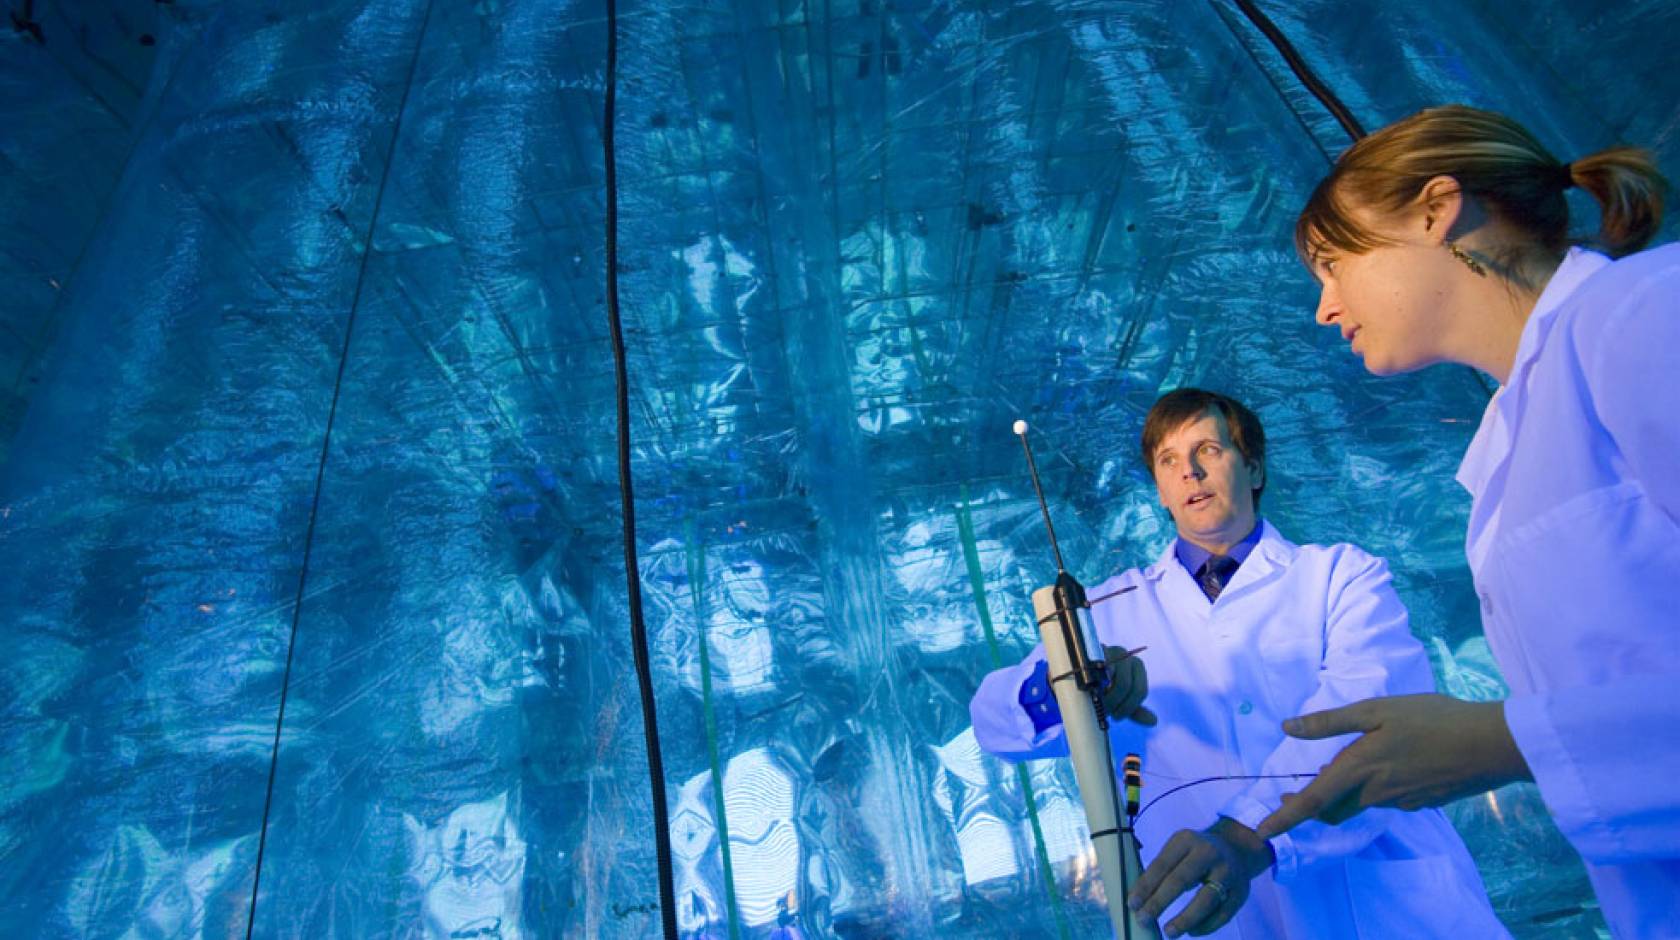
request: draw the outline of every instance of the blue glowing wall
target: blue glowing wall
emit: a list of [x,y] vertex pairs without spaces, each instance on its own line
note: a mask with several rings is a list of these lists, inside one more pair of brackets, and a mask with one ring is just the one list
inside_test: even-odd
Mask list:
[[[647,766],[629,647],[603,292],[604,7],[556,0],[328,0],[307,4],[181,0],[144,9],[40,6],[41,30],[0,36],[3,254],[0,355],[0,934],[37,937],[228,937],[245,933],[261,847],[254,934],[264,937],[645,937],[658,930]],[[1466,499],[1450,478],[1489,389],[1462,368],[1375,382],[1311,318],[1314,288],[1291,254],[1292,215],[1345,138],[1231,3],[812,0],[661,5],[629,0],[623,7],[618,165],[640,549],[664,747],[680,923],[691,937],[1097,937],[1105,932],[1069,771],[1055,762],[1013,768],[977,753],[964,706],[982,674],[1031,645],[1027,592],[1052,572],[1010,421],[1032,419],[1065,547],[1087,582],[1154,555],[1170,529],[1132,455],[1142,413],[1160,389],[1193,382],[1239,392],[1269,424],[1271,518],[1300,541],[1353,540],[1390,559],[1446,691],[1498,696],[1460,551]],[[1509,110],[1568,157],[1620,139],[1655,145],[1672,177],[1680,79],[1670,65],[1673,5],[1467,2],[1266,5],[1309,60],[1369,126],[1452,99]],[[1597,921],[1584,878],[1529,787],[1450,808],[1519,937],[1592,937]],[[263,836],[282,687],[287,705]]]

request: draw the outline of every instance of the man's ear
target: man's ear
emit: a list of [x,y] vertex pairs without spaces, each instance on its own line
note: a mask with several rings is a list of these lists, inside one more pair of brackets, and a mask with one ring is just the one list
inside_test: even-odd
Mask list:
[[1414,224],[1419,226],[1418,234],[1436,243],[1445,242],[1459,220],[1464,208],[1464,196],[1459,182],[1451,176],[1441,175],[1432,178],[1424,184],[1414,202]]
[[1248,467],[1252,478],[1253,484],[1256,488],[1264,486],[1265,482],[1265,467],[1263,463],[1252,461],[1247,461]]

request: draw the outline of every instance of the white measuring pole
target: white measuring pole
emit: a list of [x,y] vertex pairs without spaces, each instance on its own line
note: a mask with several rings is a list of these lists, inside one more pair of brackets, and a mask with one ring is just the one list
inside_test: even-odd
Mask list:
[[[1099,723],[1091,694],[1078,688],[1072,673],[1072,661],[1059,621],[1054,588],[1048,586],[1033,592],[1032,601],[1045,649],[1051,685],[1058,704],[1080,794],[1084,806],[1113,927],[1119,940],[1161,940],[1157,926],[1126,906],[1126,895],[1142,874],[1142,867],[1137,845],[1129,823],[1121,823],[1116,774],[1109,740]],[[1076,611],[1088,647],[1096,662],[1102,660],[1102,648],[1096,641],[1086,611]]]

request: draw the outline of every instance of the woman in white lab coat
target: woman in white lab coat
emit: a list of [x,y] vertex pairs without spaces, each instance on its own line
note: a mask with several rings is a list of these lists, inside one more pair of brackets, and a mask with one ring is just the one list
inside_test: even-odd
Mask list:
[[[1258,827],[1266,837],[1311,818],[1337,823],[1368,806],[1431,807],[1515,780],[1533,779],[1559,826],[1581,855],[1616,937],[1680,937],[1680,597],[1680,309],[1680,245],[1640,251],[1658,229],[1663,181],[1645,152],[1617,147],[1563,164],[1509,118],[1463,106],[1426,110],[1365,138],[1345,153],[1311,198],[1297,225],[1297,247],[1323,286],[1316,319],[1340,332],[1371,372],[1384,376],[1447,361],[1477,367],[1501,382],[1457,475],[1474,497],[1466,547],[1489,643],[1512,690],[1506,702],[1468,703],[1434,695],[1374,699],[1285,722],[1288,733],[1308,739],[1364,731],[1315,781]],[[1579,186],[1601,205],[1602,225],[1590,248],[1570,246],[1565,191]]]

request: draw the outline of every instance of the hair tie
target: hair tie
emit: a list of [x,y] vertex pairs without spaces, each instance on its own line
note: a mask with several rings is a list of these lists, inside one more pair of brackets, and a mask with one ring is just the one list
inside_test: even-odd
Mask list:
[[1562,190],[1567,190],[1576,186],[1573,176],[1573,172],[1572,163],[1562,163],[1558,170],[1558,184]]

